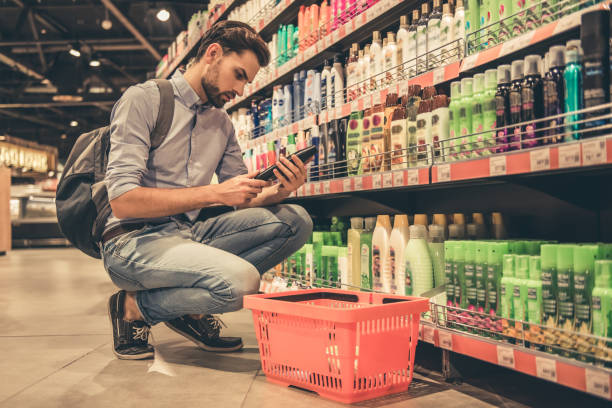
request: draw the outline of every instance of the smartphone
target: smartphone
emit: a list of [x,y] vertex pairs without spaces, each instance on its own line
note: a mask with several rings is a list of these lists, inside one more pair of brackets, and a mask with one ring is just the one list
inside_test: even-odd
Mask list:
[[[316,152],[317,148],[316,146],[310,146],[294,153],[302,162],[305,162],[314,156]],[[277,179],[273,171],[278,168],[274,164],[258,174],[254,179],[260,180],[271,181]],[[291,160],[291,156],[289,156],[289,160]]]

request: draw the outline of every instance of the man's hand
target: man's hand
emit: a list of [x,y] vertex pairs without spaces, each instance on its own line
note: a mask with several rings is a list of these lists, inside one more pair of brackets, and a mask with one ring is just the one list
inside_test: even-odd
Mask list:
[[263,188],[269,185],[267,181],[253,179],[260,172],[256,171],[244,175],[235,177],[215,186],[215,192],[220,203],[229,206],[244,206],[250,203],[251,200],[261,193]]
[[279,191],[281,189],[289,193],[295,191],[304,184],[306,180],[307,172],[305,165],[296,155],[291,155],[292,161],[282,156],[277,163],[277,170],[273,171],[280,183]]

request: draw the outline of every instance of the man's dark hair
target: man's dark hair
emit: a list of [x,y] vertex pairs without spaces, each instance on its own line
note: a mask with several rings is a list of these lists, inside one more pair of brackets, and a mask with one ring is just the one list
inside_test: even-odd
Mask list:
[[220,44],[224,52],[235,52],[239,54],[246,50],[250,50],[254,52],[261,67],[267,66],[270,60],[270,52],[267,45],[264,41],[250,25],[241,22],[225,20],[215,24],[206,32],[201,41],[195,61],[199,61],[203,56],[210,45],[214,43]]

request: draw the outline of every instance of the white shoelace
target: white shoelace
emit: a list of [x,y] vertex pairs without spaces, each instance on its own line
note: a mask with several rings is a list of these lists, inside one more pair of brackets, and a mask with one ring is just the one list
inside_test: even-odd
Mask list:
[[137,340],[147,341],[150,329],[147,325],[142,327],[133,327],[134,334],[133,335],[133,339],[135,340],[139,339]]

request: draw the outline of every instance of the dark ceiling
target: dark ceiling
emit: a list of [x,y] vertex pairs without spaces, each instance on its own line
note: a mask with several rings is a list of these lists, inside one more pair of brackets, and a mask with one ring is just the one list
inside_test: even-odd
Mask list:
[[[128,86],[145,80],[152,75],[159,60],[154,54],[162,56],[180,31],[186,30],[188,21],[195,12],[207,8],[208,1],[138,1],[116,0],[0,0],[0,135],[5,134],[59,147],[61,158],[65,158],[76,137],[81,133],[107,124],[113,103]],[[172,17],[166,22],[159,21],[155,15],[162,8],[169,10]],[[59,95],[77,95],[83,98],[82,102],[53,100]],[[82,57],[77,58],[67,53],[71,47],[79,47]],[[113,25],[108,31],[102,28],[101,24],[108,17]],[[94,58],[102,62],[99,68],[89,67],[89,61]],[[117,12],[127,19],[127,24],[117,16]],[[144,40],[148,45],[137,39],[139,32]],[[78,127],[71,126],[72,121],[78,122]],[[126,26],[131,24],[138,34]]]

